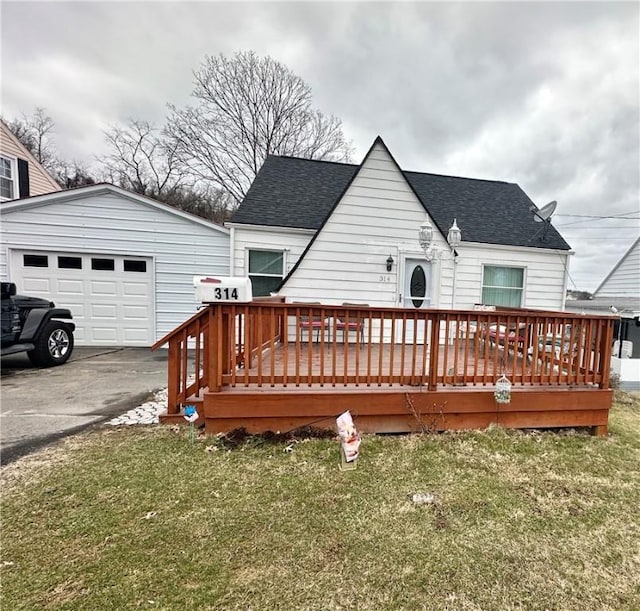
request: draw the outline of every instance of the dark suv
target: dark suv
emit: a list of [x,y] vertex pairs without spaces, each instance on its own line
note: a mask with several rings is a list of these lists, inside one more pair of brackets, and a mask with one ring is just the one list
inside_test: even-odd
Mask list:
[[26,352],[31,362],[35,365],[44,367],[64,364],[71,355],[74,344],[73,332],[75,328],[70,310],[63,308],[56,308],[54,303],[41,298],[16,295],[16,284],[1,282],[1,356],[22,352]]

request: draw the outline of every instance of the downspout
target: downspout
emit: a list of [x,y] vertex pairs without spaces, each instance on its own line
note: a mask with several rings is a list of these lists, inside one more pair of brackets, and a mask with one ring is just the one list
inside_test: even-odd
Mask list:
[[229,276],[235,276],[235,228],[231,226],[230,231],[230,246],[229,269]]
[[451,310],[455,309],[455,302],[456,280],[456,276],[458,261],[458,254],[454,252],[453,265],[452,291],[451,302]]

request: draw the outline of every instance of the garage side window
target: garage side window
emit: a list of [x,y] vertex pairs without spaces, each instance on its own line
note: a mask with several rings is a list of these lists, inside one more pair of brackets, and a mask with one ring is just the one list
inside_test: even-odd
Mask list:
[[252,288],[253,296],[267,296],[278,288],[283,278],[284,262],[283,251],[261,250],[248,250],[248,275],[252,282]]
[[484,266],[483,276],[482,297],[482,303],[486,305],[492,305],[518,308],[522,306],[522,300],[524,284],[524,269],[512,267]]
[[16,180],[15,162],[10,158],[0,156],[0,200],[6,200],[15,199],[17,191]]

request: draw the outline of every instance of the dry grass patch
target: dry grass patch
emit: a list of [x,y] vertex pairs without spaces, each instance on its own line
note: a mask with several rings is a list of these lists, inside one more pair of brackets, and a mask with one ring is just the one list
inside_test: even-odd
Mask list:
[[[285,453],[285,443],[248,438],[231,450],[209,439],[190,444],[184,431],[177,434],[164,427],[101,431],[68,440],[53,449],[2,468],[2,609],[343,609],[638,609],[640,604],[637,508],[640,504],[640,402],[620,393],[611,417],[611,435],[604,440],[579,432],[516,432],[493,428],[486,431],[403,437],[366,436],[357,471],[339,472],[337,443],[330,439],[304,441]],[[435,503],[418,506],[410,503],[409,494],[418,491],[434,493]]]

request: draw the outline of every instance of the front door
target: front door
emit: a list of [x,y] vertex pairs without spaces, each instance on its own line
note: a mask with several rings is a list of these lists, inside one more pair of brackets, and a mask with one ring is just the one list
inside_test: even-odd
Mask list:
[[424,309],[430,307],[431,299],[431,264],[423,260],[415,259],[406,259],[404,270],[404,284],[402,296],[402,307],[412,309]]
[[[431,304],[431,264],[423,259],[413,259],[407,258],[404,262],[403,290],[401,300],[401,307],[409,309],[428,309]],[[413,342],[415,322],[407,319],[405,329],[405,342]],[[425,336],[425,330],[424,321],[418,321],[415,331],[417,344],[422,344]],[[395,336],[398,343],[402,342],[402,321],[399,321],[396,326]]]

